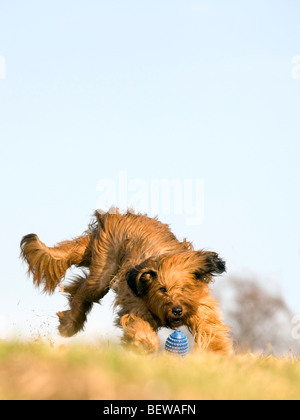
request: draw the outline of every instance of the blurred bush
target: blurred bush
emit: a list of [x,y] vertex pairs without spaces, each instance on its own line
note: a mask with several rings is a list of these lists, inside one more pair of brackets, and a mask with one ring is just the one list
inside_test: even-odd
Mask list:
[[243,277],[232,276],[225,281],[214,286],[213,291],[219,301],[222,308],[224,321],[232,328],[231,334],[234,340],[235,350],[241,352],[248,351],[279,355],[283,354],[288,355],[300,356],[300,340],[293,339],[292,330],[294,327],[292,320],[294,315],[275,284],[268,282],[264,284],[255,277]]

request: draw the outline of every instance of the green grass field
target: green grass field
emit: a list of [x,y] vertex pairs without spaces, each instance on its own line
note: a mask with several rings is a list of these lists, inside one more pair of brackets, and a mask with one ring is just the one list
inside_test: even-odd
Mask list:
[[0,399],[138,399],[174,400],[181,399],[300,399],[300,360],[290,360],[285,358],[265,357],[256,357],[250,354],[226,356],[189,354],[185,359],[163,353],[156,356],[142,356],[127,352],[118,346],[102,345],[98,347],[85,345],[74,345],[61,348],[54,348],[46,344],[34,343],[1,342],[0,347]]

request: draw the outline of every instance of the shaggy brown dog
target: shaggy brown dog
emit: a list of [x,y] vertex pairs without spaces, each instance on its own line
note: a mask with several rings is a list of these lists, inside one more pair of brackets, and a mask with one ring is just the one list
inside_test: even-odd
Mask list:
[[229,328],[223,324],[220,318],[216,301],[210,296],[208,285],[215,274],[222,274],[225,270],[225,263],[215,252],[195,251],[191,243],[178,241],[167,225],[160,223],[157,219],[130,212],[122,214],[117,210],[103,214],[96,211],[94,221],[83,235],[71,241],[61,242],[51,249],[43,244],[35,233],[24,236],[21,242],[21,255],[29,265],[29,273],[33,273],[33,281],[37,286],[44,285],[44,292],[52,293],[65,274],[67,269],[73,265],[90,269],[69,283],[64,289],[68,296],[70,309],[57,314],[60,322],[59,331],[62,336],[71,336],[83,329],[86,317],[94,302],[99,302],[111,288],[116,292],[115,306],[118,310],[117,324],[123,328],[124,332],[123,342],[154,353],[159,345],[157,330],[162,327],[177,328],[185,324],[194,337],[197,351],[211,350],[225,353],[231,350],[231,341],[228,337]]

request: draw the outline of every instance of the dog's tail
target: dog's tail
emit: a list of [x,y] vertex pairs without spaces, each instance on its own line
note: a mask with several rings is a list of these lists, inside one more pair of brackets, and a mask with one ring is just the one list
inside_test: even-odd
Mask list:
[[28,264],[28,274],[33,274],[33,281],[36,286],[44,285],[43,291],[50,294],[54,292],[55,288],[64,276],[68,268],[72,265],[84,266],[89,267],[91,256],[90,246],[93,236],[93,232],[86,232],[85,234],[71,241],[67,241],[61,242],[52,248],[48,247],[40,240],[36,234],[30,234],[23,237],[20,244],[21,250],[21,256]]

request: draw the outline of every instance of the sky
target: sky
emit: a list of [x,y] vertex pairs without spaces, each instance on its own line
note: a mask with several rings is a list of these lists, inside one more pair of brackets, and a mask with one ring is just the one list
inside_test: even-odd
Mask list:
[[[0,132],[1,218],[0,337],[12,332],[20,336],[51,334],[56,338],[56,311],[66,309],[66,299],[58,292],[51,296],[41,295],[26,275],[26,267],[19,258],[19,242],[23,235],[34,232],[48,245],[80,235],[86,228],[95,209],[109,205],[126,204],[126,197],[135,203],[138,211],[149,210],[150,216],[156,209],[159,219],[168,224],[179,239],[186,237],[197,247],[216,250],[227,262],[227,274],[215,282],[225,282],[229,275],[254,276],[269,287],[281,292],[295,314],[300,314],[300,168],[300,1],[294,0],[236,1],[181,0],[145,1],[131,0],[39,1],[3,0],[0,4]],[[94,308],[82,338],[91,336],[105,339],[119,333],[112,325],[111,294]],[[177,182],[174,193],[178,198],[191,189],[191,202],[199,217],[198,223],[189,223],[191,215],[187,206],[175,211],[173,195],[168,209],[162,207],[163,196],[153,199],[153,189],[157,181]]]

